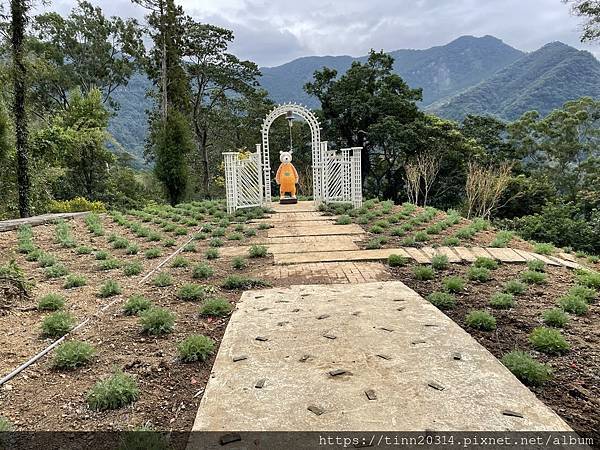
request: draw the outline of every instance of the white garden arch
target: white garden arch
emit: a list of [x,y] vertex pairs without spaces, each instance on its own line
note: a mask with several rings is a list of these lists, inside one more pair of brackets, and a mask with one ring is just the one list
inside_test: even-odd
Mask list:
[[313,196],[315,204],[326,202],[337,202],[352,203],[354,207],[362,206],[361,147],[344,148],[339,151],[329,150],[327,142],[322,142],[320,124],[314,113],[304,106],[294,103],[287,103],[276,106],[266,117],[261,127],[262,144],[256,144],[256,152],[247,157],[237,152],[224,152],[225,166],[225,182],[228,211],[232,212],[240,208],[259,206],[271,206],[271,174],[269,136],[270,127],[278,117],[290,114],[301,118],[309,125],[311,132],[311,143],[313,182]]

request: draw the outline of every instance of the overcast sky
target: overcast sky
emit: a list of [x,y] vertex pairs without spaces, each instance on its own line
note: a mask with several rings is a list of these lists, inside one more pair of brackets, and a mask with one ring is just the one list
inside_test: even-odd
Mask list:
[[[600,45],[584,45],[579,42],[581,19],[570,15],[569,6],[557,0],[275,0],[176,0],[189,14],[198,20],[233,29],[236,38],[231,50],[241,58],[253,60],[261,66],[278,65],[301,56],[318,55],[343,55],[362,56],[372,48],[389,51],[405,48],[422,49],[445,44],[462,35],[492,35],[521,50],[532,51],[551,41],[560,41],[592,52],[600,58]],[[117,15],[143,18],[144,10],[127,0],[89,0],[94,4],[101,6],[107,15]],[[75,5],[75,0],[55,0],[46,8],[66,13]]]

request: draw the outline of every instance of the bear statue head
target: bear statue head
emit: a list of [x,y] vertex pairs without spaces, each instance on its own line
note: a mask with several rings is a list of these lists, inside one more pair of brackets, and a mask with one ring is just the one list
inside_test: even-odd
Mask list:
[[292,160],[292,151],[286,151],[284,152],[280,151],[280,161],[283,163],[290,163]]

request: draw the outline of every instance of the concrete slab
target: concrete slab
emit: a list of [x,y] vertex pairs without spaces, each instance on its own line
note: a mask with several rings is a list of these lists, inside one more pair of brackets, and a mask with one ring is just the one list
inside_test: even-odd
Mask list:
[[476,256],[471,252],[469,248],[465,247],[453,247],[454,251],[461,257],[461,259],[467,262],[473,262],[476,260]]
[[504,262],[512,263],[513,262],[518,262],[522,263],[526,262],[525,258],[524,258],[513,250],[509,248],[485,248],[494,258]]
[[[334,236],[326,242],[322,242],[317,246],[313,243],[286,243],[270,244],[266,245],[269,254],[307,253],[316,251],[325,252],[355,250],[360,250],[354,241],[342,239],[338,239]],[[221,256],[240,256],[247,255],[250,246],[239,246],[237,247],[224,247],[220,249]]]
[[494,259],[494,258],[490,253],[486,251],[486,249],[479,247],[471,247],[470,250],[475,256],[476,258],[481,257],[489,258]]
[[559,263],[555,260],[540,254],[534,253],[531,254],[537,259],[542,261],[547,264],[557,266],[561,264]]
[[334,226],[335,222],[332,220],[291,220],[293,221],[288,221],[266,222],[272,224],[275,228],[290,227],[300,228],[328,226]]
[[[474,339],[446,316],[401,282],[385,282],[326,286],[296,286],[244,293],[228,324],[193,427],[193,431],[284,431],[467,430],[474,431],[545,430],[570,431],[569,427]],[[507,410],[519,413],[523,418],[502,414]]]
[[527,261],[537,260],[537,259],[533,253],[527,251],[516,249],[514,249],[515,252],[521,256]]
[[317,209],[313,201],[299,201],[295,204],[282,205],[277,202],[273,202],[270,208],[274,211],[278,213],[283,213],[306,212],[312,212],[317,210]]
[[404,249],[406,253],[408,253],[410,257],[420,264],[427,264],[431,263],[431,261],[430,257],[418,249],[409,247],[406,247],[402,249]]
[[365,232],[359,225],[353,224],[348,225],[333,225],[317,226],[295,227],[290,227],[272,228],[268,230],[267,237],[303,236],[345,235],[356,234],[365,234]]
[[461,262],[461,258],[449,247],[435,247],[437,248],[429,247],[424,247],[419,249],[427,255],[427,256],[432,257],[439,254],[444,255],[448,257],[449,262],[454,263]]
[[87,215],[90,212],[76,212],[74,213],[58,213],[41,215],[25,218],[0,221],[0,232],[3,232],[17,229],[23,225],[27,225],[36,226],[50,223],[56,220],[65,219],[70,219]]
[[426,262],[431,262],[423,253],[417,254],[409,251],[414,249],[404,248],[390,248],[388,249],[358,250],[315,252],[317,251],[301,253],[276,254],[274,258],[275,264],[295,264],[321,262],[365,261],[373,261],[386,260],[390,255],[395,254],[410,258],[415,259],[415,255]]
[[[248,243],[253,244],[269,245],[276,244],[286,244],[288,243],[297,244],[310,243],[308,244],[318,245],[332,241],[332,236],[281,236],[279,237],[256,237],[249,240]],[[339,235],[334,238],[339,241],[356,242],[362,240],[362,235]]]

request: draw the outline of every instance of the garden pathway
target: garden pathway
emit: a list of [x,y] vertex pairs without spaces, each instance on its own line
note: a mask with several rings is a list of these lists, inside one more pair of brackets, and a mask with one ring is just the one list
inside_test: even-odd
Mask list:
[[[306,279],[325,284],[310,284],[245,292],[230,319],[192,430],[204,431],[331,430],[342,431],[413,430],[569,430],[568,426],[525,387],[491,354],[455,323],[415,292],[399,281],[376,281],[390,279],[384,265],[370,260],[385,259],[390,252],[404,255],[420,262],[427,262],[435,252],[450,252],[454,262],[475,259],[473,249],[413,249],[371,250],[349,249],[362,234],[354,227],[324,224],[295,227],[293,222],[324,221],[323,217],[312,210],[312,205],[301,202],[297,205],[275,208],[278,212],[268,221],[279,224],[286,222],[286,227],[275,227],[264,242],[276,258],[269,274],[301,280]],[[498,252],[489,256],[523,261],[536,255]],[[298,234],[297,229],[312,228],[311,234]],[[282,235],[283,228],[297,231]],[[339,235],[329,234],[337,228]]]

